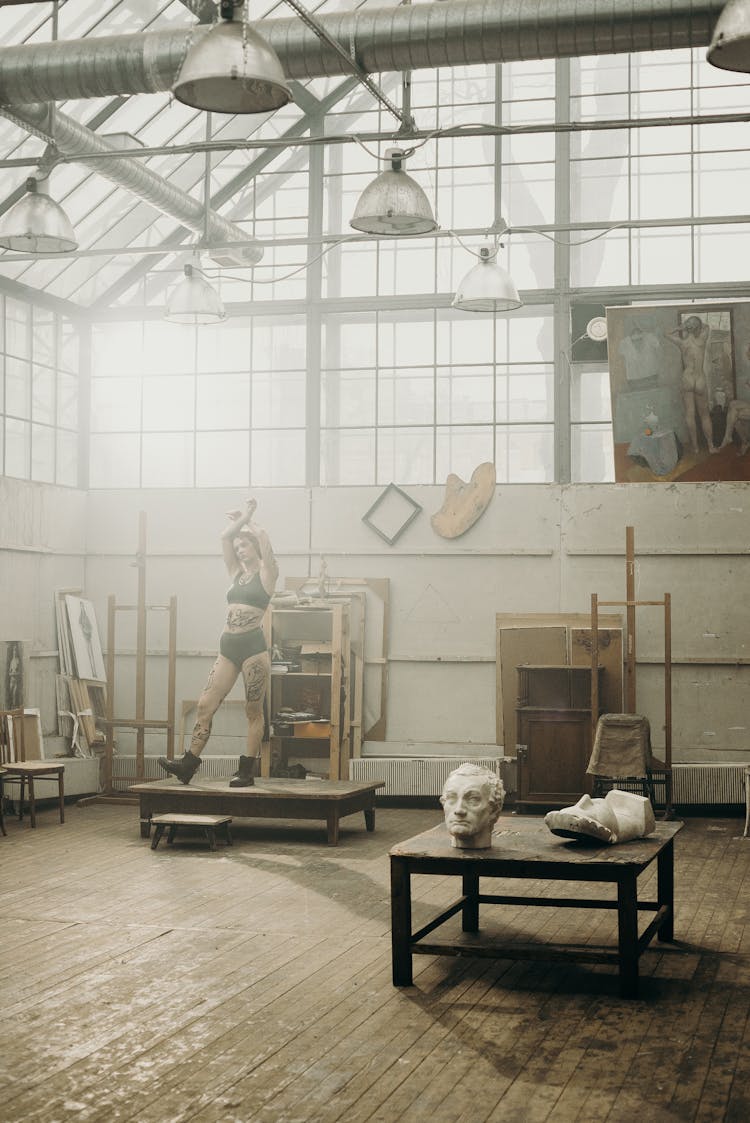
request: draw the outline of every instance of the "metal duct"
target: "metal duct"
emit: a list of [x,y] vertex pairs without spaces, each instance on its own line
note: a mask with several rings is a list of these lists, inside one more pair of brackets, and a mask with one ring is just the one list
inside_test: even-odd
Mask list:
[[[0,108],[0,112],[21,127],[51,143],[61,152],[92,168],[98,174],[112,181],[199,234],[204,232],[205,214],[203,204],[132,158],[115,156],[108,160],[94,159],[88,161],[86,156],[109,151],[114,146],[58,110],[51,115],[47,105],[30,104]],[[233,248],[231,243],[248,241],[247,233],[239,227],[209,210],[207,233],[211,243],[228,243],[229,248],[223,256],[232,255],[238,264],[254,265],[262,258],[263,249],[257,245]]]
[[[725,0],[461,0],[437,2],[315,16],[323,27],[352,53],[362,68],[372,73],[533,59],[660,50],[708,45]],[[7,104],[170,90],[191,38],[208,33],[208,29],[193,24],[193,28],[0,48],[0,102]],[[301,79],[349,73],[342,58],[296,18],[259,21],[258,28],[279,56],[287,78]]]

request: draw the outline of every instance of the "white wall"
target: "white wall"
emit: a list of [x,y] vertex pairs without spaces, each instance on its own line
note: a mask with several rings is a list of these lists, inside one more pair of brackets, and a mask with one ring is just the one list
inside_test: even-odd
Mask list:
[[[284,577],[316,574],[323,554],[331,577],[389,577],[392,586],[387,744],[366,746],[370,751],[419,755],[442,744],[489,745],[495,741],[495,613],[589,611],[591,592],[609,600],[625,599],[625,526],[635,526],[637,599],[657,599],[672,593],[674,760],[747,760],[750,756],[747,715],[750,606],[744,591],[749,579],[747,484],[513,486],[499,487],[483,518],[463,537],[445,541],[432,530],[429,517],[443,504],[442,487],[404,487],[424,510],[392,547],[360,521],[383,488],[283,489],[258,491],[258,518],[271,534]],[[226,511],[243,500],[242,492],[93,492],[88,496],[85,590],[97,607],[103,640],[106,627],[106,597],[114,592],[119,603],[135,604],[138,511],[145,510],[148,520],[147,601],[165,604],[172,593],[178,595],[178,700],[196,697],[212,662],[224,616],[226,582],[218,541]],[[638,708],[651,718],[656,747],[663,743],[663,615],[660,609],[638,610]],[[165,678],[163,654],[149,660],[147,716],[163,717]],[[125,655],[118,661],[118,714],[133,714],[134,658]],[[152,612],[149,648],[163,652],[167,646],[163,613]],[[135,651],[134,620],[123,621],[117,651]],[[148,751],[162,751],[157,737]],[[231,714],[223,720],[232,736]]]
[[0,477],[0,640],[21,639],[29,663],[24,702],[41,709],[46,748],[50,752],[63,751],[63,742],[55,740],[57,721],[55,693],[55,675],[58,669],[55,611],[55,590],[62,588],[83,588],[86,520],[86,497],[83,492]]

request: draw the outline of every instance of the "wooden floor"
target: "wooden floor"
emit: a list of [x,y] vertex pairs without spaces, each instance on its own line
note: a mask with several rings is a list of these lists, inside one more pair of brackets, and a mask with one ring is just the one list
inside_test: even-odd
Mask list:
[[[74,1121],[173,1123],[421,1121],[440,1123],[567,1121],[634,1123],[750,1120],[750,840],[743,840],[740,819],[690,819],[676,841],[676,947],[647,950],[642,960],[641,998],[620,1000],[614,970],[502,961],[415,957],[415,987],[397,991],[391,984],[387,850],[391,845],[440,822],[439,810],[378,809],[375,834],[366,833],[363,815],[344,820],[339,848],[328,847],[323,824],[233,822],[234,847],[211,852],[196,836],[153,851],[139,833],[137,807],[70,806],[63,826],[54,809],[41,810],[37,830],[8,820],[8,838],[0,837],[0,1119],[5,1123]],[[509,911],[505,920],[527,938],[600,942],[613,936],[613,914],[527,907]],[[415,878],[415,926],[456,893],[455,878]]]

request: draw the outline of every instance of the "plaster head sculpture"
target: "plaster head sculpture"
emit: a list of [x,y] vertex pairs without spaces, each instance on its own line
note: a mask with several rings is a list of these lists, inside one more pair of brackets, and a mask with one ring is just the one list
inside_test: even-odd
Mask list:
[[472,849],[490,848],[492,829],[502,809],[505,793],[502,782],[496,774],[483,767],[466,762],[448,775],[440,799],[444,810],[445,822],[454,847]]
[[616,844],[647,836],[655,830],[655,819],[653,809],[649,799],[626,791],[612,789],[602,798],[592,798],[585,794],[574,806],[557,811],[551,811],[545,817],[545,823],[553,834],[582,841]]

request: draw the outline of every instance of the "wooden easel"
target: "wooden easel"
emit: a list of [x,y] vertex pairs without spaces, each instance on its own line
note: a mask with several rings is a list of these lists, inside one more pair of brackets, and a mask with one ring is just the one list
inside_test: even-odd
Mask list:
[[[107,665],[107,712],[103,724],[106,730],[104,766],[104,799],[131,799],[115,791],[114,782],[125,778],[114,775],[115,747],[115,729],[120,728],[136,729],[136,777],[127,781],[137,783],[145,780],[145,732],[164,729],[166,733],[166,754],[169,759],[174,757],[176,657],[176,597],[172,596],[167,605],[146,605],[146,513],[139,512],[138,550],[135,563],[138,573],[136,605],[117,605],[115,595],[108,596]],[[147,616],[149,611],[165,611],[169,612],[168,671],[166,716],[162,719],[146,719]],[[133,718],[115,716],[115,680],[116,612],[136,612],[136,653],[135,714]]]
[[629,525],[626,529],[626,601],[600,601],[596,593],[591,594],[591,683],[592,745],[594,744],[599,710],[599,680],[596,671],[598,664],[598,611],[600,607],[626,607],[626,616],[625,704],[625,712],[636,714],[636,607],[663,607],[664,614],[665,760],[665,818],[671,818],[672,719],[671,594],[665,593],[662,600],[636,600],[635,589],[635,561],[634,528]]

